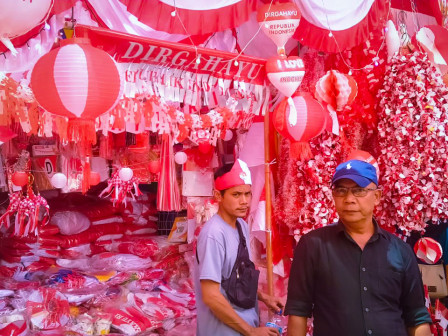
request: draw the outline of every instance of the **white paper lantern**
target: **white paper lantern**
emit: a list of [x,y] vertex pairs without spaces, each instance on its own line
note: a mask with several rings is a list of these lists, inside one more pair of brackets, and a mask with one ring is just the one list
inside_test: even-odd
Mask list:
[[55,173],[51,178],[51,183],[54,187],[59,189],[65,187],[67,184],[67,177],[62,173]]
[[224,141],[230,141],[233,137],[233,132],[230,130],[226,130],[225,136],[224,137]]
[[177,152],[174,157],[176,163],[180,165],[184,164],[187,160],[187,154],[184,152]]
[[133,172],[131,168],[125,167],[120,169],[119,174],[120,179],[126,182],[127,181],[131,180],[133,176]]

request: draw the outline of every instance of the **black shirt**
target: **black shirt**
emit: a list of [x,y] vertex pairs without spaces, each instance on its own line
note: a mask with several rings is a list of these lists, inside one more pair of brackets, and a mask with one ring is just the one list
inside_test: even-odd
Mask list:
[[415,256],[411,248],[399,238],[388,232],[381,229],[375,221],[375,233],[362,250],[346,232],[342,223],[332,225],[314,230],[301,238],[295,250],[290,276],[285,314],[309,317],[314,316],[314,336],[358,336],[362,335],[407,336],[406,328],[424,323],[431,323],[431,318],[426,308],[422,281]]

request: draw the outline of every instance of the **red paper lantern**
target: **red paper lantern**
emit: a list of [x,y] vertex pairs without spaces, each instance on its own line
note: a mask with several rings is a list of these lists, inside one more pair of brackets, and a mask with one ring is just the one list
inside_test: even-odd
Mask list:
[[160,160],[153,160],[155,161],[150,161],[148,165],[148,169],[152,174],[156,174],[160,172],[161,168],[161,165]]
[[91,171],[90,173],[90,177],[89,182],[91,186],[94,186],[99,184],[101,180],[100,174],[97,172]]
[[327,114],[321,104],[317,101],[308,93],[302,93],[301,95],[293,97],[292,98],[297,114],[297,122],[293,125],[291,125],[289,116],[291,109],[288,102],[288,99],[284,99],[277,107],[274,112],[273,119],[273,123],[275,128],[282,136],[291,140],[291,156],[298,158],[299,157],[305,157],[299,152],[303,150],[298,148],[301,147],[300,143],[306,142],[322,133],[324,131],[326,124]]
[[88,133],[70,132],[71,126],[89,123],[90,127],[94,125],[94,119],[100,115],[112,109],[117,103],[121,95],[122,87],[122,80],[115,61],[105,51],[95,48],[89,44],[87,39],[77,39],[61,40],[62,46],[49,52],[38,60],[32,71],[30,84],[37,102],[46,110],[57,115],[69,118],[69,140],[76,141],[86,139],[92,143],[96,143],[95,131]]
[[13,174],[11,178],[12,182],[14,185],[22,187],[28,184],[28,174],[27,172],[19,171],[14,173]]
[[347,105],[352,103],[356,97],[358,90],[356,81],[349,75],[341,73],[335,69],[327,72],[324,76],[317,81],[315,89],[315,95],[317,100],[331,105],[335,110],[340,111]]

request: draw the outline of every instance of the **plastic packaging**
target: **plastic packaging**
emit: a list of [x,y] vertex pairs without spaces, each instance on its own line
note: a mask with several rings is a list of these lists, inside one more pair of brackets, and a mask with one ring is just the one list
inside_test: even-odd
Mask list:
[[65,296],[53,289],[44,287],[32,292],[30,296],[27,298],[26,307],[27,312],[30,317],[30,321],[33,327],[37,329],[54,329],[65,326],[68,323],[70,315],[69,308],[69,304]]
[[271,321],[267,322],[266,325],[267,327],[271,327],[277,329],[280,335],[286,334],[287,329],[287,325],[285,320],[282,314],[282,311],[276,313],[272,316]]
[[49,223],[58,227],[61,234],[64,235],[71,235],[80,233],[86,230],[90,227],[91,223],[87,216],[86,216],[80,212],[74,211],[62,211],[54,213]]

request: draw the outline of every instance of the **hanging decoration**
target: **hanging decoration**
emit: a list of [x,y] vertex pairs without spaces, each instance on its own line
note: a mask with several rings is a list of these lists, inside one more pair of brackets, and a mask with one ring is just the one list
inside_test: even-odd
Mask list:
[[12,174],[11,179],[12,183],[16,186],[22,187],[28,184],[29,180],[29,175],[27,172],[23,171],[17,171]]
[[315,86],[315,93],[316,99],[320,102],[324,102],[331,105],[334,110],[340,111],[347,105],[351,104],[355,98],[358,91],[356,82],[351,75],[343,74],[336,70],[330,70],[321,78],[317,82]]
[[0,20],[1,24],[0,31],[0,41],[10,50],[13,55],[17,55],[17,51],[14,47],[10,40],[18,36],[26,34],[29,31],[45,22],[49,15],[54,2],[54,0],[35,0],[31,1],[0,1]]
[[337,217],[334,206],[330,187],[335,168],[342,160],[343,147],[338,136],[329,132],[325,132],[310,140],[310,146],[313,155],[312,159],[299,161],[290,159],[287,154],[290,144],[289,139],[283,139],[281,143],[278,179],[280,183],[278,195],[275,201],[275,220],[279,227],[286,226],[293,232],[296,240],[306,233],[319,227],[331,224]]
[[122,81],[116,63],[107,53],[102,50],[92,47],[86,39],[75,38],[68,40],[61,40],[61,47],[53,50],[39,59],[33,69],[31,76],[31,87],[38,103],[46,110],[53,114],[68,118],[67,131],[68,139],[62,139],[76,142],[84,148],[84,153],[88,152],[89,145],[96,143],[96,137],[94,123],[95,118],[113,108],[117,103],[121,95]]
[[296,56],[284,57],[276,56],[278,57],[273,57],[267,60],[266,67],[267,77],[276,88],[287,97],[291,97],[300,85],[305,74],[305,68],[302,59]]
[[177,181],[174,160],[172,141],[171,135],[167,134],[162,136],[162,145],[160,158],[161,160],[161,170],[158,183],[157,198],[157,211],[180,211],[181,207],[180,193]]
[[180,165],[182,165],[186,162],[188,158],[186,153],[184,152],[177,152],[174,156],[175,162]]
[[50,181],[53,186],[58,189],[60,189],[64,188],[67,184],[67,176],[62,173],[56,173],[51,177]]
[[377,210],[377,216],[381,225],[392,228],[397,227],[407,235],[412,231],[424,231],[428,221],[436,222],[448,218],[448,186],[445,182],[448,177],[448,163],[447,159],[448,147],[448,89],[443,84],[440,72],[429,62],[428,55],[418,52],[411,54],[393,57],[387,69],[382,88],[378,93],[379,103],[378,145],[382,152],[378,159],[384,196]]
[[37,230],[39,225],[39,211],[42,206],[44,209],[44,215],[40,226],[45,226],[49,221],[49,207],[45,198],[39,195],[35,195],[30,184],[27,189],[27,196],[23,195],[22,191],[16,192],[9,195],[10,203],[6,211],[0,218],[0,226],[10,227],[13,219],[14,223],[13,235],[21,237],[31,234],[37,234]]
[[287,99],[283,100],[274,111],[273,118],[273,123],[275,128],[283,137],[287,138],[291,141],[290,152],[290,156],[294,158],[305,158],[309,156],[309,147],[302,144],[322,133],[326,125],[327,113],[319,102],[314,99],[309,93],[303,93],[292,98],[293,103],[297,112],[297,120],[294,125],[290,123],[290,117],[291,109]]
[[385,34],[388,58],[389,62],[395,54],[399,52],[400,46],[400,37],[393,21],[392,20],[388,20],[386,26],[385,31],[386,29],[386,34]]
[[418,240],[414,246],[414,251],[417,257],[422,261],[428,264],[434,264],[438,262],[441,258],[443,254],[442,246],[435,240],[429,237],[423,237]]
[[101,181],[100,173],[92,171],[90,172],[90,176],[89,183],[90,181],[90,186],[94,186],[98,185]]
[[42,330],[57,329],[66,325],[70,319],[70,309],[68,300],[62,293],[52,288],[43,287],[34,291],[30,294],[26,303],[26,309],[29,316],[32,326],[36,329]]
[[[114,172],[111,177],[108,181],[108,186],[100,193],[99,197],[110,197],[112,201],[114,206],[118,206],[122,203],[127,207],[127,197],[131,197],[135,201],[137,197],[143,195],[139,188],[139,179],[131,175],[128,180],[129,174],[124,174],[123,178],[127,179],[126,181],[121,178],[120,172],[124,169],[131,169],[129,168],[123,168]],[[129,171],[125,170],[127,173]]]
[[370,34],[381,30],[385,25],[389,17],[390,1],[368,0],[341,0],[337,1],[327,0],[293,0],[298,7],[302,15],[299,26],[294,36],[300,43],[308,46],[311,48],[327,52],[336,53],[351,49],[370,39]]
[[273,4],[272,2],[259,7],[257,14],[257,20],[263,32],[276,44],[278,55],[285,55],[285,44],[294,34],[299,24],[301,15],[299,9],[295,4],[290,2],[282,3],[277,3]]

